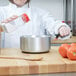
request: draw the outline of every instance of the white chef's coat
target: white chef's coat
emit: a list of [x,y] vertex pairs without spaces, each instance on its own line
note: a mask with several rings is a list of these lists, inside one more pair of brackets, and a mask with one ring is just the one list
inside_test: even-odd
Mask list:
[[[58,32],[58,28],[62,26],[63,25],[68,27],[69,28],[66,24],[61,22],[62,21],[58,21],[54,20],[54,19],[50,14],[50,13],[43,10],[39,8],[33,7],[30,6],[30,8],[26,7],[28,6],[26,5],[22,7],[20,7],[20,8],[15,5],[10,3],[8,6],[4,7],[0,7],[0,21],[1,21],[10,17],[14,15],[18,15],[18,16],[24,13],[26,13],[30,19],[31,20],[27,23],[18,27],[15,31],[9,33],[5,33],[5,47],[9,48],[13,47],[11,48],[20,47],[20,37],[24,35],[44,35],[45,33],[45,29],[48,33],[49,31],[49,33],[53,38]],[[19,25],[20,21],[17,21],[16,24]],[[11,24],[14,26],[16,25]]]

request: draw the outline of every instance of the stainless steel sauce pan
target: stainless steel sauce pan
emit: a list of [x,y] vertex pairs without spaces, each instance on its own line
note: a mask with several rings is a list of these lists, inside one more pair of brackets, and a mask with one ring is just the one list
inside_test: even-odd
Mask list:
[[51,37],[46,35],[39,36],[35,36],[27,35],[25,36],[21,36],[20,39],[20,47],[22,51],[22,52],[33,53],[39,53],[48,52],[50,48],[50,45]]

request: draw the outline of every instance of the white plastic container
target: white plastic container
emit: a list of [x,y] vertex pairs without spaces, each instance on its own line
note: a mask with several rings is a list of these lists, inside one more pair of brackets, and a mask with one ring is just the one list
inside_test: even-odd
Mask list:
[[26,15],[25,13],[21,15],[16,17],[16,18],[11,19],[10,17],[11,20],[8,20],[8,22],[2,21],[1,24],[4,32],[8,32],[8,33],[13,31],[17,29],[19,27],[23,25],[28,22],[29,22],[30,19],[29,18],[27,15],[27,13]]

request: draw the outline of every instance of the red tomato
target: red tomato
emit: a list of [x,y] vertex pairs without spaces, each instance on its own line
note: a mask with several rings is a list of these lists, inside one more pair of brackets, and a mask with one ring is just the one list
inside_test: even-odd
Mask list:
[[67,58],[67,52],[70,47],[70,45],[66,44],[62,44],[59,48],[59,52],[62,57]]
[[76,43],[72,43],[71,46],[76,46]]
[[67,57],[71,60],[76,60],[76,46],[71,46],[67,52]]

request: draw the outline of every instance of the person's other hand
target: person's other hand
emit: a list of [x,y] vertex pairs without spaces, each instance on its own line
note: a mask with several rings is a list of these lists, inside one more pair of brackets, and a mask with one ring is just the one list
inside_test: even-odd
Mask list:
[[17,15],[13,15],[13,16],[6,19],[1,22],[3,23],[7,23],[12,21],[17,18],[19,17]]
[[66,27],[67,26],[63,26],[59,28],[59,32],[60,36],[66,36],[70,34],[70,28]]

